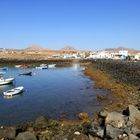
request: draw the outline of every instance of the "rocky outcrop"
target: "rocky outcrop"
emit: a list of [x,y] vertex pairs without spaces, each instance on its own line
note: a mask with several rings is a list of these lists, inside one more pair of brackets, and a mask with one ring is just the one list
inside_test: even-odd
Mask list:
[[79,116],[80,122],[60,122],[53,120],[49,120],[45,117],[40,117],[30,124],[29,123],[21,127],[19,132],[19,126],[18,128],[14,127],[1,127],[0,130],[0,139],[3,140],[7,139],[14,140],[140,140],[140,130],[139,126],[140,112],[138,108],[132,105],[129,105],[127,109],[121,112],[109,112],[105,110],[101,111],[98,115],[94,120],[90,120],[88,114],[85,112],[80,113]]
[[[140,138],[140,127],[139,129],[140,122],[139,124],[140,116],[140,112],[135,106],[131,105],[130,104],[126,111],[121,112],[123,113],[113,112],[109,112],[105,111],[105,110],[100,112],[97,120],[96,121],[96,126],[95,123],[92,123],[92,129],[89,129],[88,133],[92,136],[94,137],[97,136],[101,139],[105,139],[122,140],[139,140]],[[100,120],[101,118],[103,123],[104,122],[102,125],[100,124],[101,120]],[[127,115],[124,115],[124,112],[129,112],[125,114]]]
[[25,132],[19,133],[15,140],[37,140],[36,136],[31,133],[27,131]]
[[7,139],[15,139],[16,133],[16,128],[14,127],[1,127],[0,130],[0,139],[4,138]]
[[125,125],[125,116],[117,112],[111,112],[110,114],[109,112],[105,120],[106,125],[108,125],[108,124],[116,128],[123,128]]

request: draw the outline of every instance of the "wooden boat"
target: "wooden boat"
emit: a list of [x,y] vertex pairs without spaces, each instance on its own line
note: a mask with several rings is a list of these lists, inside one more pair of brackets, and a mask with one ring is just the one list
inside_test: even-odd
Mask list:
[[32,72],[22,72],[24,73],[20,73],[19,76],[22,75],[27,75],[31,76],[32,74]]
[[56,64],[50,64],[49,63],[48,68],[55,68]]
[[2,85],[11,84],[15,79],[16,78],[11,78],[3,79],[5,78],[0,78],[0,85]]
[[8,70],[8,67],[0,67],[0,70]]
[[22,92],[23,92],[24,87],[22,86],[15,88],[2,93],[6,96],[13,96],[18,94]]

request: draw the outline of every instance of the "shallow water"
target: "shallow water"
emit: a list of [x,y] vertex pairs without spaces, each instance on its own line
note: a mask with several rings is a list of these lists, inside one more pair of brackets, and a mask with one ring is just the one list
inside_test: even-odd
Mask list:
[[[83,67],[78,64],[73,64],[72,66],[66,67],[57,67],[53,69],[40,70],[34,69],[27,69],[25,70],[12,67],[9,68],[4,77],[14,77],[16,78],[15,82],[11,85],[0,86],[0,124],[15,124],[22,123],[26,121],[30,121],[42,115],[46,116],[53,119],[58,119],[62,116],[64,116],[68,119],[77,119],[78,113],[83,112],[88,112],[91,116],[95,114],[106,102],[100,102],[102,103],[97,102],[97,95],[103,95],[108,93],[100,89],[97,89],[93,87],[94,82],[89,79],[89,77],[85,76],[82,71]],[[11,98],[5,98],[3,95],[3,91],[13,88],[18,86],[24,86],[25,90],[21,95],[14,96]],[[31,76],[18,76],[18,74],[26,71],[32,71],[33,75]]]

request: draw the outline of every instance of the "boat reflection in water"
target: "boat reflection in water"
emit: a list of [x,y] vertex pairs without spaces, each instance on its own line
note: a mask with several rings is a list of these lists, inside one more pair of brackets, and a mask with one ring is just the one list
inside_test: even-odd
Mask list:
[[72,69],[75,70],[85,70],[85,66],[82,66],[78,63],[74,63],[73,65],[72,63]]

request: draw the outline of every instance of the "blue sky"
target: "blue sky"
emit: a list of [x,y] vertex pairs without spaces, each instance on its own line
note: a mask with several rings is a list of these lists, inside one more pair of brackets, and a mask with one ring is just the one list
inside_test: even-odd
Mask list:
[[97,50],[121,46],[127,47],[129,48],[140,49],[140,0],[0,0],[0,48],[24,48],[28,47],[33,44],[37,44],[43,47],[54,49],[60,49],[66,45],[70,45],[79,49],[86,50]]

